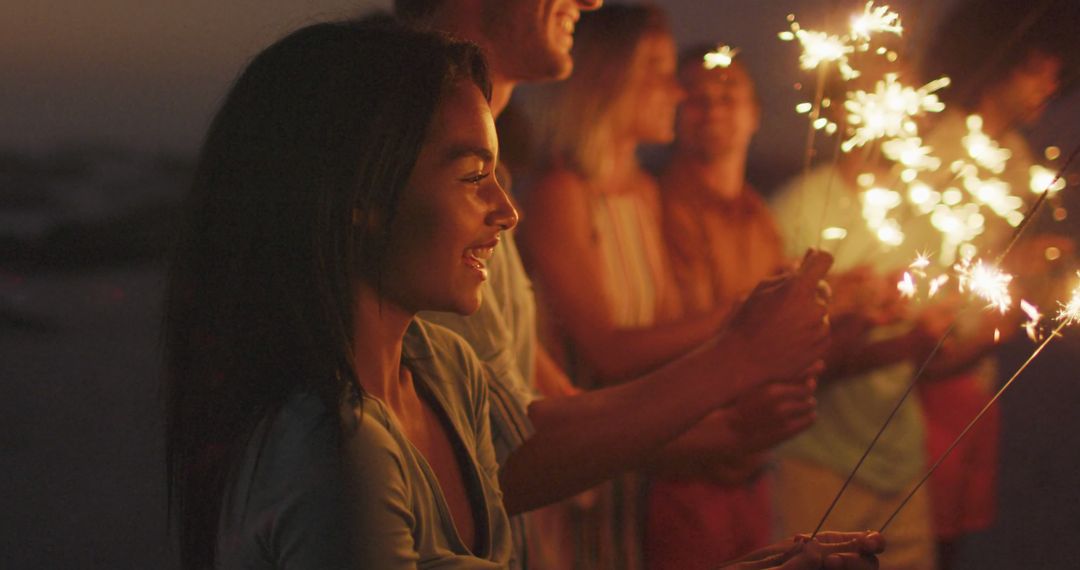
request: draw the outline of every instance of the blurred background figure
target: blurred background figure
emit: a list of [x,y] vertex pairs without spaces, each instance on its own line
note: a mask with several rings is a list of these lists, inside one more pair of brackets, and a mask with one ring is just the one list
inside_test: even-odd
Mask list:
[[[1076,27],[1080,24],[1080,4],[1054,0],[1032,3],[967,0],[954,7],[931,42],[922,73],[927,80],[944,75],[952,78],[952,85],[941,94],[948,107],[936,120],[925,141],[945,165],[968,156],[963,141],[968,132],[967,116],[981,116],[983,132],[1011,153],[998,178],[1010,186],[1013,194],[1031,202],[1032,168],[1057,169],[1030,147],[1022,131],[1039,121],[1048,102],[1059,94],[1063,85],[1075,84],[1078,54],[1073,42]],[[994,523],[998,498],[999,440],[1001,408],[994,407],[941,466],[928,483],[940,566],[944,570],[953,569],[957,542],[970,534],[988,529]],[[953,375],[920,385],[919,393],[925,416],[928,457],[938,457],[996,390],[997,359],[987,354],[993,349],[992,336],[982,329],[978,342],[967,341],[964,348],[949,346],[951,352],[970,351]],[[1061,227],[1051,227],[1052,207],[1046,208],[1008,260],[1026,299],[1040,306],[1052,306],[1055,299],[1064,298],[1070,269],[1075,267],[1072,241],[1059,234]],[[999,217],[989,215],[978,245],[989,251],[1002,251],[1012,234],[1012,228]],[[1017,323],[1004,329],[1006,339],[1013,336],[1019,327]],[[945,186],[951,174],[942,174],[936,181]],[[1054,198],[1050,206],[1059,206],[1061,201]]]
[[[885,248],[863,218],[857,176],[873,166],[860,151],[840,155],[835,166],[825,163],[787,182],[773,198],[772,206],[789,257],[816,243],[821,228],[844,228],[847,236],[838,244],[825,244],[834,253],[832,321],[834,328],[830,357],[817,394],[818,416],[813,426],[779,448],[773,495],[779,531],[783,535],[797,528],[814,528],[851,471],[911,380],[916,365],[929,351],[941,331],[931,326],[940,321],[907,314],[895,286],[899,272],[911,262],[911,252],[936,242],[938,234],[927,224],[918,235],[908,230],[904,248]],[[922,474],[925,466],[923,417],[916,398],[907,398],[825,524],[842,528],[879,527]],[[927,496],[920,492],[890,526],[889,552],[882,559],[883,568],[919,570],[934,569],[936,561]]]
[[[684,315],[730,309],[758,283],[781,270],[785,263],[781,239],[766,203],[746,181],[747,154],[752,137],[760,125],[760,112],[752,79],[738,57],[729,66],[705,67],[705,55],[717,47],[712,44],[690,47],[679,56],[678,77],[687,97],[679,109],[673,154],[662,175],[663,229]],[[804,381],[794,384],[775,384],[769,394],[754,394],[739,403],[750,413],[734,416],[741,452],[722,457],[711,454],[694,456],[678,464],[658,465],[649,488],[645,551],[648,569],[713,569],[718,561],[731,560],[770,542],[772,524],[765,449],[809,426],[814,417],[813,387]],[[770,423],[757,422],[751,407],[779,400],[785,414]]]
[[[719,310],[684,327],[656,328],[675,314],[673,288],[660,231],[658,185],[638,164],[636,152],[641,143],[666,143],[672,139],[675,107],[683,95],[675,80],[676,49],[664,13],[652,6],[615,4],[583,16],[577,26],[574,75],[566,82],[548,87],[529,110],[537,127],[542,172],[523,203],[528,222],[522,225],[522,243],[527,264],[540,290],[540,298],[558,330],[559,346],[550,347],[578,386],[592,388],[624,380],[659,366],[698,345],[722,324]],[[595,497],[568,505],[569,531],[575,539],[574,568],[641,568],[641,488],[638,476],[628,476],[612,483]]]

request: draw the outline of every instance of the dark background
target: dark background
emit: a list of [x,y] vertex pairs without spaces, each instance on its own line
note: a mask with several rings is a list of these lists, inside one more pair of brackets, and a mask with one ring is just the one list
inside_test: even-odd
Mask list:
[[[0,298],[0,568],[172,568],[166,535],[158,362],[158,318],[165,249],[199,141],[217,103],[244,62],[271,40],[306,22],[361,13],[389,2],[289,0],[184,0],[101,0],[94,2],[37,1],[0,4]],[[1080,398],[1078,343],[1068,338],[1052,345],[1004,400],[999,523],[961,545],[962,568],[1075,568],[1080,557],[1071,545],[1080,533],[1080,423],[1074,410]],[[805,122],[792,109],[805,98],[792,85],[808,79],[796,68],[796,47],[776,39],[791,11],[809,28],[821,23],[832,8],[848,13],[862,8],[862,1],[668,0],[667,6],[679,42],[720,41],[737,46],[756,79],[765,112],[751,159],[751,179],[766,191],[800,167]],[[1074,93],[1053,103],[1046,118],[1029,133],[1036,148],[1055,143],[1067,152],[1080,140],[1080,98]],[[910,45],[903,57],[914,59],[936,20],[952,2],[892,2],[904,18]],[[1032,348],[1025,340],[1003,348],[1001,370],[1010,372]],[[1071,217],[1063,227],[1077,236]]]

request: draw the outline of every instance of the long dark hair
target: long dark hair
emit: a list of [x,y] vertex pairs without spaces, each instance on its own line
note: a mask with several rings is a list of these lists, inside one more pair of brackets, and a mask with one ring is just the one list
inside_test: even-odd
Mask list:
[[[454,81],[472,81],[490,97],[490,86],[483,58],[476,46],[408,30],[379,17],[366,22],[327,23],[305,27],[258,54],[236,81],[212,123],[204,143],[186,209],[185,226],[175,254],[166,294],[164,323],[167,471],[170,512],[179,522],[181,560],[185,569],[213,566],[218,519],[230,471],[259,422],[274,415],[292,394],[302,389],[318,395],[334,411],[355,382],[352,351],[353,311],[352,286],[361,273],[383,265],[381,253],[398,198],[413,168],[443,90]],[[383,231],[377,236],[353,224],[354,207],[381,217]]]

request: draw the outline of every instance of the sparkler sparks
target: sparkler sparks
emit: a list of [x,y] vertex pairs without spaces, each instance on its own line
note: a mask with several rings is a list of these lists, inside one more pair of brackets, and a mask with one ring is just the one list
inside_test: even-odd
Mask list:
[[888,140],[882,143],[881,148],[885,157],[906,167],[918,171],[937,171],[941,165],[941,160],[931,154],[933,149],[928,146],[923,146],[922,139],[916,136],[900,138]]
[[874,7],[873,0],[867,2],[863,13],[852,18],[851,28],[852,36],[859,40],[868,41],[873,33],[892,33],[900,36],[903,30],[898,13],[889,11],[889,6]]
[[1060,303],[1061,307],[1055,319],[1064,326],[1070,326],[1080,322],[1080,284],[1072,292],[1069,300],[1065,303]]
[[901,295],[906,298],[913,298],[917,292],[917,288],[912,275],[908,272],[904,272],[902,278],[897,284],[897,288]]
[[1012,306],[1012,298],[1008,288],[1014,276],[980,260],[973,265],[970,259],[966,259],[954,267],[957,273],[961,293],[969,291],[974,295],[988,302],[987,308],[997,308],[1003,315]]
[[945,285],[949,280],[949,276],[946,274],[942,274],[930,281],[929,288],[928,297],[932,298],[937,294],[941,287]]
[[847,230],[844,228],[836,226],[830,226],[822,230],[822,239],[831,241],[844,239],[847,235]]
[[915,260],[909,265],[910,268],[921,273],[925,276],[924,270],[930,266],[930,256],[926,253],[918,253]]
[[969,156],[980,166],[996,174],[1000,174],[1004,171],[1006,162],[1011,156],[1011,151],[1001,147],[991,138],[982,131],[983,121],[979,115],[969,115],[965,123],[968,129],[968,134],[962,138],[962,143]]
[[705,68],[711,70],[718,67],[723,68],[729,67],[733,62],[735,56],[739,50],[726,45],[719,45],[716,50],[705,54],[703,64]]
[[883,138],[905,138],[917,136],[918,130],[914,118],[929,112],[940,112],[945,108],[935,92],[951,83],[946,76],[916,89],[899,83],[897,73],[887,73],[882,80],[877,82],[873,93],[860,90],[849,93],[844,107],[848,112],[848,123],[854,127],[854,134],[840,146],[844,152],[850,152],[852,148],[860,147],[868,142]]
[[1020,302],[1020,307],[1027,317],[1027,321],[1021,325],[1031,340],[1037,342],[1040,340],[1039,325],[1043,317],[1036,306],[1022,299]]
[[1066,182],[1064,177],[1057,177],[1055,172],[1040,165],[1033,165],[1030,169],[1030,190],[1036,194],[1041,194],[1044,192],[1048,192],[1052,195],[1058,192],[1066,187]]
[[801,68],[805,70],[814,70],[824,63],[836,63],[842,77],[846,80],[854,79],[859,76],[859,72],[852,67],[848,60],[848,55],[855,51],[855,47],[849,44],[843,37],[822,32],[802,29],[797,22],[792,21],[789,31],[780,32],[779,38],[784,41],[791,41],[798,40],[803,49],[799,59]]

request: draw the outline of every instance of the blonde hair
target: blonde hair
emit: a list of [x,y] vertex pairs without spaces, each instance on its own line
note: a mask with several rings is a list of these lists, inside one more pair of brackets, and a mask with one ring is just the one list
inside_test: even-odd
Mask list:
[[644,38],[650,34],[670,34],[665,14],[656,5],[607,4],[598,11],[582,14],[575,36],[574,59],[574,72],[568,80],[539,88],[529,102],[529,114],[536,127],[538,145],[541,152],[541,167],[559,166],[570,169],[587,179],[594,179],[610,167],[602,159],[608,155],[604,150],[612,145],[612,123],[627,102],[623,95],[632,71],[636,53]]

